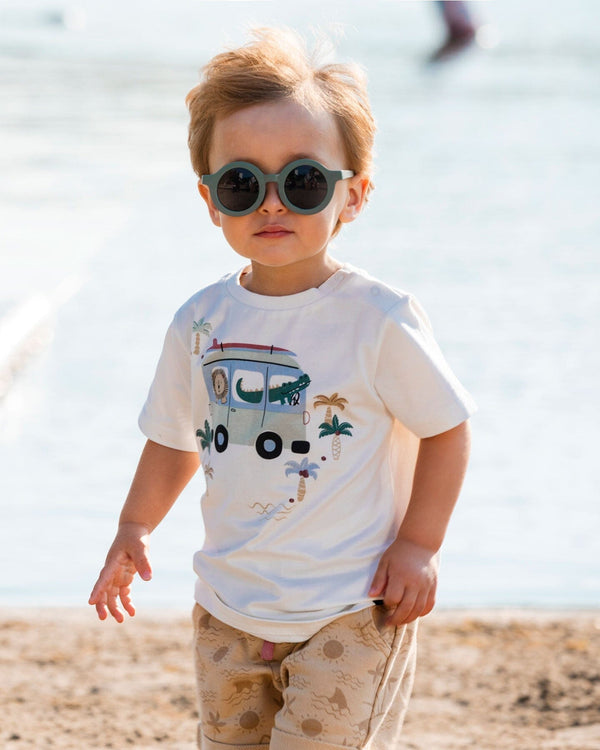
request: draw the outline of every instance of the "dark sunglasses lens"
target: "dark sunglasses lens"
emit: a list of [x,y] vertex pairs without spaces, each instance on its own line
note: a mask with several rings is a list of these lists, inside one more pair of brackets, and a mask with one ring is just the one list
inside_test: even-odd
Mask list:
[[310,164],[296,166],[287,176],[285,182],[285,193],[291,204],[300,209],[313,209],[317,207],[325,200],[328,190],[327,181],[325,175],[317,168]]
[[256,202],[259,191],[259,184],[257,178],[250,170],[241,167],[229,169],[221,177],[217,185],[217,193],[219,200],[223,206],[229,210],[236,212],[246,211]]

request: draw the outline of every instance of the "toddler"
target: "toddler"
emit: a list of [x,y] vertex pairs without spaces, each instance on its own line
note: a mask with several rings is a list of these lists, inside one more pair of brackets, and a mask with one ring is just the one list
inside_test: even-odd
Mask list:
[[271,29],[256,32],[250,44],[215,56],[204,69],[202,82],[188,94],[190,155],[211,220],[245,262],[241,269],[200,290],[174,315],[140,420],[146,443],[104,567],[89,599],[102,619],[135,614],[129,591],[135,573],[149,581],[148,538],[201,464],[206,478],[202,507],[206,539],[195,555],[195,658],[200,717],[197,746],[204,749],[336,750],[342,748],[394,749],[404,719],[414,674],[417,620],[434,608],[440,546],[462,483],[469,451],[468,418],[475,407],[441,355],[426,316],[414,298],[331,256],[328,246],[343,226],[359,217],[371,188],[374,124],[362,73],[352,65],[314,65],[293,33]]

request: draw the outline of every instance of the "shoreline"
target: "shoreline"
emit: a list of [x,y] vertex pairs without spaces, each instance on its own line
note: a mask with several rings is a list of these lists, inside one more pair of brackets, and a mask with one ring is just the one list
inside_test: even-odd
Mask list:
[[[0,747],[17,750],[50,746],[61,750],[103,748],[168,748],[174,750],[195,750],[196,712],[193,671],[191,610],[146,608],[123,624],[99,621],[92,607],[40,607],[0,606],[0,661],[3,677],[0,686],[0,702],[3,716]],[[481,750],[598,750],[600,741],[600,609],[516,609],[502,608],[436,610],[421,621],[416,681],[399,750],[455,750],[471,747]]]
[[[421,624],[425,625],[429,621],[452,623],[458,622],[465,618],[486,621],[494,621],[500,625],[505,625],[514,620],[543,624],[557,620],[568,620],[572,619],[596,622],[600,629],[600,607],[555,607],[536,606],[527,607],[495,606],[436,607],[431,614],[421,619]],[[75,623],[84,622],[88,623],[98,621],[94,607],[86,603],[81,605],[38,605],[4,604],[0,603],[0,627],[6,618],[51,620],[63,616]],[[170,621],[190,618],[194,604],[192,600],[188,607],[145,603],[136,607],[136,615],[132,618],[125,613],[123,627],[129,622],[144,621]],[[104,626],[115,624],[110,616],[103,622]]]

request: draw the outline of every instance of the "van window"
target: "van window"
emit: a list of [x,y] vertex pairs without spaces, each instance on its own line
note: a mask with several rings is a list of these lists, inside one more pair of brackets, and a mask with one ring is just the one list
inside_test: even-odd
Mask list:
[[265,387],[265,381],[263,373],[255,371],[239,368],[234,371],[233,382],[233,397],[236,402],[250,404],[257,404],[262,401]]

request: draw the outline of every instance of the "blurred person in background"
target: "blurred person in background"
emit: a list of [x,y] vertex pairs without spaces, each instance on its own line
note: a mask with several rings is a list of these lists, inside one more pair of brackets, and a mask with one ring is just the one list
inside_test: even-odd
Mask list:
[[456,55],[472,45],[476,38],[477,26],[468,7],[468,3],[461,0],[437,0],[436,4],[440,11],[445,25],[446,37],[441,46],[433,52],[429,59],[430,62],[442,62]]

